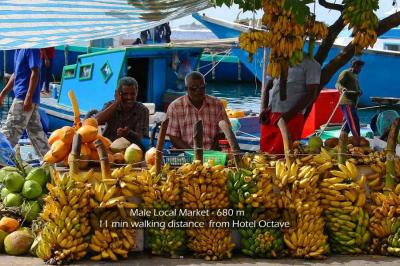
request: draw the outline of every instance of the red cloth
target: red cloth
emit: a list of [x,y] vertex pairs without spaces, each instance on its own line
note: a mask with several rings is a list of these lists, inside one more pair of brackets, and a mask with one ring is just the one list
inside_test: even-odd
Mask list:
[[229,122],[226,112],[220,100],[211,96],[206,95],[203,104],[199,110],[190,102],[189,97],[185,95],[172,102],[168,108],[167,112],[167,116],[169,119],[169,123],[167,131],[167,135],[183,138],[181,139],[190,146],[193,147],[193,126],[197,120],[202,120],[203,126],[203,148],[208,149],[212,147],[215,138],[219,131],[218,122],[222,120]]
[[[274,125],[280,117],[281,113],[274,113],[270,112],[269,115],[270,123],[266,125],[261,123],[260,151],[267,152],[271,154],[284,154],[284,147],[282,138],[281,133],[279,127]],[[290,133],[293,140],[300,140],[304,122],[304,115],[300,114],[297,114],[287,123],[288,129]]]
[[43,59],[44,59],[44,51],[46,52],[48,60],[49,59],[54,59],[55,55],[55,47],[47,47],[49,48],[44,48],[40,49],[40,58]]

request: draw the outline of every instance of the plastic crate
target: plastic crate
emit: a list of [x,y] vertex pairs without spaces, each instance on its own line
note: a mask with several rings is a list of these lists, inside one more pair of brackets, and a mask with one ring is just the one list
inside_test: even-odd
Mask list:
[[[208,150],[204,151],[203,152],[203,161],[206,162],[209,160],[213,160],[215,165],[225,165],[227,157],[227,154],[223,152],[219,151]],[[187,155],[191,163],[194,159],[194,151],[192,150],[188,151],[185,151],[186,156]]]
[[169,163],[171,166],[176,167],[182,166],[183,164],[191,162],[189,157],[184,154],[180,155],[164,155],[163,158],[163,162],[164,164]]

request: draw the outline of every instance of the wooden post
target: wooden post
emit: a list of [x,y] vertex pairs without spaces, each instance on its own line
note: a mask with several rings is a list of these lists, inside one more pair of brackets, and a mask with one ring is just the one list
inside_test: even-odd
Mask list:
[[226,137],[233,152],[233,154],[235,165],[238,168],[242,167],[241,166],[241,161],[240,148],[237,140],[233,132],[231,127],[226,121],[222,120],[219,122],[219,126],[224,133]]
[[194,139],[194,154],[195,160],[200,160],[203,164],[203,128],[202,121],[200,120],[195,123],[193,127],[194,133],[193,137]]
[[156,170],[156,174],[159,174],[161,170],[162,162],[162,156],[163,156],[162,152],[164,147],[164,142],[166,134],[166,133],[168,126],[169,120],[167,117],[167,119],[163,121],[161,125],[160,130],[157,141],[156,149],[155,162]]
[[396,177],[395,168],[395,158],[397,142],[397,138],[399,133],[400,120],[398,117],[392,124],[389,133],[388,137],[386,151],[385,149],[386,155],[386,167],[385,184],[385,188],[389,190],[392,190],[395,186],[395,175]]
[[346,162],[347,158],[347,153],[348,137],[348,133],[344,132],[346,131],[341,131],[339,139],[338,156],[338,163],[344,164]]
[[282,136],[284,147],[284,151],[286,163],[288,166],[291,162],[290,152],[292,147],[292,142],[289,130],[288,129],[287,125],[283,118],[280,118],[277,124],[280,130]]
[[77,133],[73,136],[72,147],[69,157],[68,156],[69,172],[71,177],[75,175],[79,174],[79,164],[78,160],[80,159],[81,141],[81,135]]
[[287,62],[282,62],[280,63],[281,69],[281,73],[279,86],[280,88],[280,99],[281,101],[285,101],[287,98],[287,85],[288,69],[289,67]]
[[96,148],[99,155],[100,163],[101,167],[102,179],[107,179],[111,177],[110,165],[109,162],[108,155],[105,149],[103,144],[100,140],[96,140],[94,143]]

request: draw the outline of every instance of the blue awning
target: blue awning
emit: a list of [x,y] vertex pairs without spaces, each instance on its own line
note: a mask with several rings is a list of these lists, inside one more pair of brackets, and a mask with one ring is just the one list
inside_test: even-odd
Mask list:
[[96,39],[109,38],[121,35],[134,33],[157,26],[164,23],[210,7],[211,0],[3,0],[0,4],[0,50],[5,50],[21,48],[39,48],[84,42]]

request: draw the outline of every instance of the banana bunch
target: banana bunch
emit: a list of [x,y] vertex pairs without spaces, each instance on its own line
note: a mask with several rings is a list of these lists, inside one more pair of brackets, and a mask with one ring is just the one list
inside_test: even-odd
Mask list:
[[149,246],[152,250],[152,254],[159,255],[175,257],[183,252],[185,247],[186,238],[186,234],[184,229],[172,228],[173,229],[167,228],[148,228],[149,238]]
[[194,252],[195,256],[203,258],[206,260],[213,260],[213,261],[232,257],[232,251],[235,245],[232,241],[230,229],[218,228],[193,228],[187,230],[188,240],[188,248]]
[[306,32],[308,33],[306,34],[313,36],[316,40],[320,40],[324,39],[327,35],[328,33],[328,29],[325,23],[317,21],[314,21],[310,20],[307,26]]
[[[302,159],[303,162],[305,162],[313,164],[322,165],[326,163],[327,162],[334,162],[334,161],[331,154],[323,147],[321,147],[321,149],[320,153],[311,156],[309,155]],[[309,158],[309,161],[305,159]],[[329,168],[331,168],[330,166]]]
[[273,78],[278,78],[281,74],[281,64],[273,59],[270,53],[270,59],[267,68],[267,75],[268,75]]
[[281,233],[279,229],[271,228],[240,228],[239,231],[241,238],[241,244],[242,246],[241,251],[246,255],[253,257],[272,258],[276,258],[282,254],[284,247]]
[[[276,177],[273,181],[275,185],[284,190],[291,189],[291,194],[294,194],[303,189],[310,189],[316,185],[319,178],[319,174],[316,167],[309,165],[300,166],[296,161],[290,164],[282,161],[277,161],[275,168],[275,175]],[[283,198],[284,202],[290,203],[292,196],[288,196]],[[291,188],[287,188],[290,184]]]
[[345,25],[349,24],[349,29],[353,28],[353,32],[354,38],[352,42],[356,47],[356,51],[359,52],[363,49],[369,47],[367,46],[373,47],[377,39],[377,35],[376,30],[378,23],[378,18],[374,12],[379,8],[379,0],[346,0],[342,2],[344,3],[343,17]]
[[91,210],[90,203],[91,191],[92,193],[91,185],[86,183],[93,171],[88,171],[90,173],[71,176],[68,172],[61,177],[59,173],[51,169],[54,183],[48,183],[47,186],[49,193],[44,199],[45,204],[42,212],[40,216],[45,225],[41,232],[41,238],[36,253],[38,257],[52,264],[55,263],[59,264],[74,260],[76,261],[81,259],[86,255],[88,244],[85,239],[91,230],[90,222],[88,217]]
[[255,54],[258,48],[263,47],[267,47],[269,44],[271,37],[271,33],[269,32],[255,31],[248,31],[250,32],[245,32],[240,34],[239,39],[239,46],[251,54]]
[[371,237],[368,230],[369,216],[364,210],[366,202],[366,184],[367,180],[366,175],[357,180],[358,172],[356,166],[347,160],[345,164],[338,164],[338,170],[331,170],[328,178],[323,179],[320,185],[323,199],[321,201],[324,208],[330,243],[333,251],[345,254],[359,254],[368,246]]
[[[143,193],[142,195],[145,206],[157,209],[170,209],[174,207],[180,207],[181,201],[181,192],[180,175],[178,175],[176,170],[170,170],[169,164],[165,164],[160,174],[157,175],[153,168],[148,171],[144,171],[140,177],[140,181],[143,188]],[[153,254],[160,255],[170,256],[174,257],[182,253],[186,241],[185,234],[185,230],[176,228],[149,228],[148,232],[149,238],[148,242]]]
[[[283,202],[288,211],[289,216],[295,216],[295,221],[288,230],[284,232],[284,241],[290,252],[294,257],[317,258],[321,258],[328,250],[327,237],[324,233],[324,228],[325,224],[322,215],[323,210],[320,204],[321,193],[319,191],[317,182],[319,178],[316,168],[311,166],[304,166],[295,171],[297,167],[293,163],[290,167],[289,173],[294,173],[296,177],[291,186],[286,185],[281,192],[283,198]],[[294,221],[290,217],[287,221]]]
[[227,172],[222,165],[211,166],[207,162],[203,165],[199,160],[195,160],[192,164],[185,164],[179,168],[177,172],[182,175],[181,179],[183,192],[182,195],[183,207],[189,209],[212,209],[227,208],[229,204],[227,185],[227,178],[228,180]]
[[396,256],[400,256],[400,217],[396,217],[398,218],[392,218],[391,224],[391,234],[388,238],[388,247],[387,249],[389,253]]
[[375,192],[371,194],[372,203],[369,207],[369,212],[371,215],[371,217],[369,225],[369,229],[374,236],[380,238],[387,238],[391,234],[392,218],[400,216],[400,195],[393,192],[388,192],[387,195],[379,192]]
[[89,246],[92,251],[98,254],[91,257],[91,260],[95,261],[99,261],[105,259],[109,259],[113,261],[117,261],[119,256],[126,258],[128,257],[128,252],[136,247],[135,237],[135,230],[128,229],[124,228],[104,228],[95,230],[91,238]]

